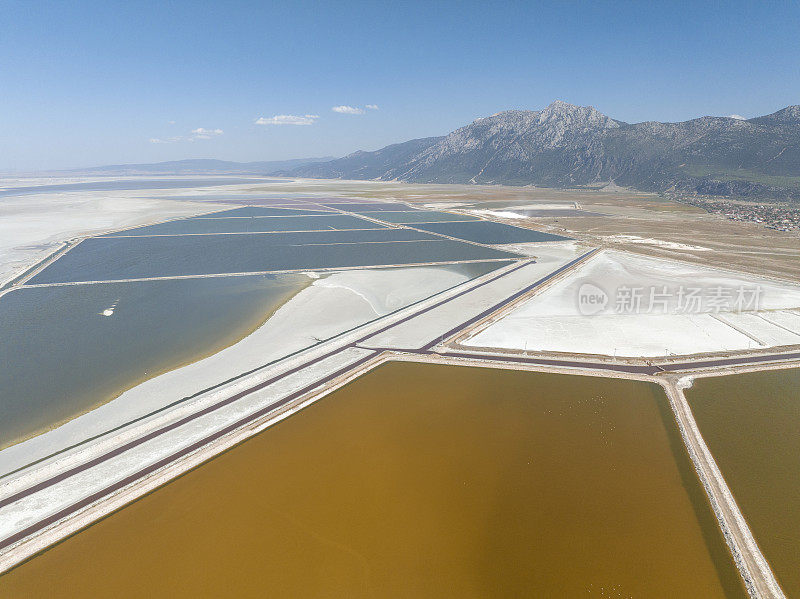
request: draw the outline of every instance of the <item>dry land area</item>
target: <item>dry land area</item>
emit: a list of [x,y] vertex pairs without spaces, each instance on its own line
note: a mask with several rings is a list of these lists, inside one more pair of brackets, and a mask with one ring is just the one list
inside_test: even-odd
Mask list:
[[407,596],[472,597],[526,595],[531,589],[548,596],[742,596],[743,589],[677,433],[663,394],[656,385],[622,380],[400,363],[385,365],[295,415],[0,577],[0,592],[12,596],[35,596],[59,587],[65,596],[137,595],[186,596],[233,594],[240,596]]

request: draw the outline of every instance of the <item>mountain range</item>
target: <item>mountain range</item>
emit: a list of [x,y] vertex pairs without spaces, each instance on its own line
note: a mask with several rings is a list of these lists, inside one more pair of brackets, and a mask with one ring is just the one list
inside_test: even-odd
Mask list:
[[386,180],[426,183],[440,183],[530,185],[549,187],[589,187],[610,184],[664,193],[734,196],[749,199],[767,198],[800,201],[800,106],[790,106],[770,115],[749,119],[709,116],[678,123],[646,122],[631,124],[606,116],[592,107],[576,106],[558,100],[539,111],[511,110],[480,119],[445,136],[411,140],[374,151],[359,151],[338,159],[306,164],[272,173],[297,177]]
[[238,162],[209,159],[192,159],[143,164],[131,164],[109,165],[77,169],[69,172],[102,175],[205,175],[240,174],[263,175],[278,171],[295,168],[310,163],[318,163],[333,160],[333,156],[314,158],[296,159],[277,161]]

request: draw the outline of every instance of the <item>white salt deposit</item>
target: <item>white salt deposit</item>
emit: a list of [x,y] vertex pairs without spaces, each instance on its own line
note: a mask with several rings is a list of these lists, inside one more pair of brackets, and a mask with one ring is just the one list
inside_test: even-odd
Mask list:
[[625,356],[659,356],[755,349],[800,343],[800,321],[791,310],[800,306],[800,286],[742,274],[671,261],[644,257],[617,251],[604,251],[567,276],[465,341],[465,345],[528,351],[544,351]]

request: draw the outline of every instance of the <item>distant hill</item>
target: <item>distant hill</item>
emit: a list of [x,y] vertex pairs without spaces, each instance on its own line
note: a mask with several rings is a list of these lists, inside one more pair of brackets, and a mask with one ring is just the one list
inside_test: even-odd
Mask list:
[[288,172],[303,173],[299,176],[317,178],[374,179],[387,179],[386,174],[390,172],[398,165],[407,163],[415,157],[443,139],[443,137],[432,137],[412,140],[402,143],[391,145],[373,152],[358,151],[342,158],[305,165]]
[[81,169],[76,169],[70,172],[80,173],[110,175],[177,175],[236,174],[267,175],[275,172],[295,168],[307,164],[328,161],[335,157],[320,157],[279,161],[245,162],[237,162],[209,159],[194,159],[144,164],[129,164],[100,166]]
[[392,180],[427,183],[465,183],[527,185],[554,187],[592,186],[612,182],[618,185],[649,191],[800,200],[800,106],[791,106],[770,115],[747,120],[731,117],[705,117],[678,123],[649,122],[630,124],[610,118],[591,107],[582,107],[556,101],[540,111],[506,111],[476,121],[445,136],[413,140],[371,152],[358,151],[343,158],[286,169],[279,174],[298,177]]

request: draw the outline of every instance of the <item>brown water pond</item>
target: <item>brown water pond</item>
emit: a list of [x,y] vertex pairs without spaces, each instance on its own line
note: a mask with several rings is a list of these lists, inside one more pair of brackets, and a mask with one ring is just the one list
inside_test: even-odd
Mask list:
[[660,386],[624,380],[410,363],[388,363],[264,432],[39,555],[0,578],[0,595],[14,597],[154,596],[159,597],[261,596],[271,597],[718,597],[743,595],[739,579],[679,439]]
[[800,598],[800,368],[758,372],[720,377],[698,379],[685,393],[702,434],[732,492],[760,547],[787,596]]

